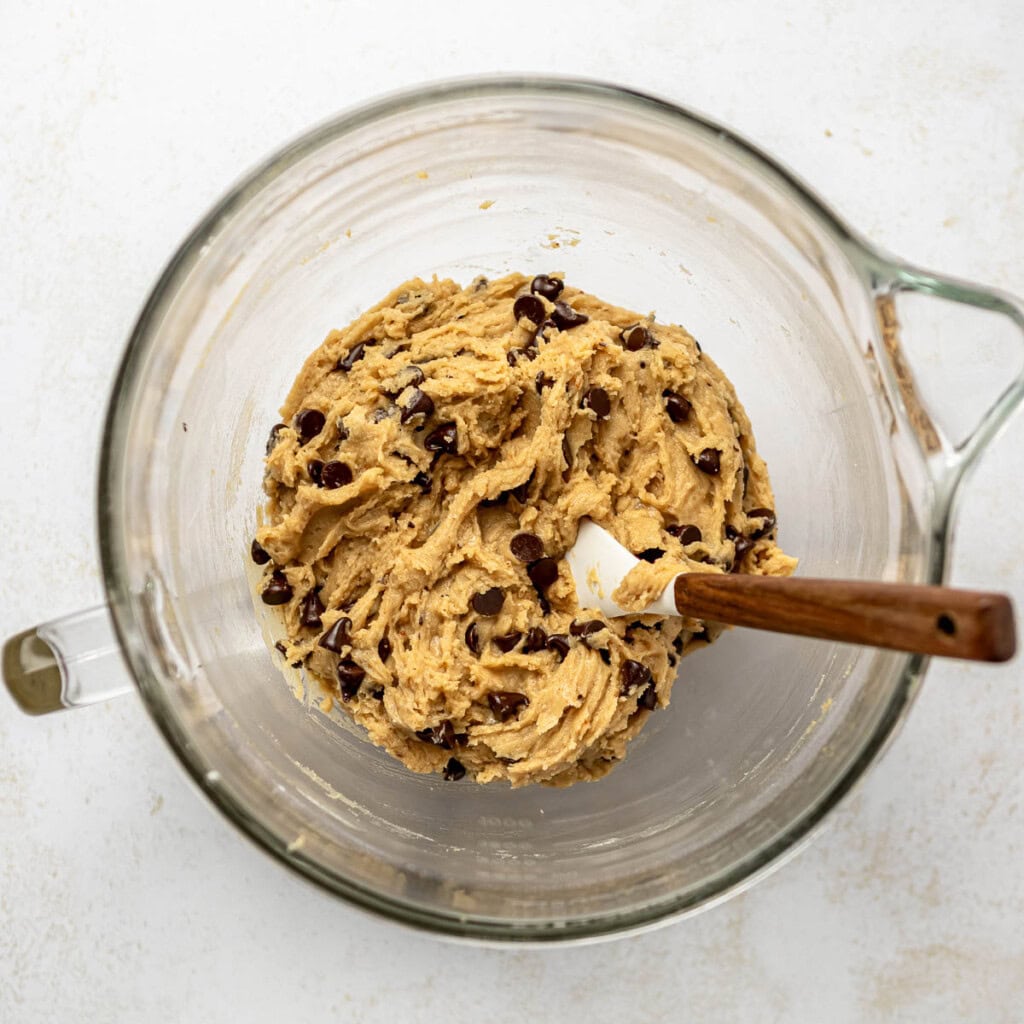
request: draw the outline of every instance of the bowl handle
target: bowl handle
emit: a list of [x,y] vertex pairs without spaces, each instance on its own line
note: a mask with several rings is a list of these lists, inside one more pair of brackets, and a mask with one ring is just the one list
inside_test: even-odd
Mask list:
[[1006,424],[1024,397],[1024,303],[1010,294],[879,258],[874,268],[874,294],[884,357],[878,360],[890,401],[898,407],[924,454],[934,477],[953,485]]
[[86,706],[133,691],[134,683],[123,657],[108,606],[103,605],[57,619],[13,636],[4,643],[2,661],[4,682],[20,708],[27,713],[38,715],[68,708]]

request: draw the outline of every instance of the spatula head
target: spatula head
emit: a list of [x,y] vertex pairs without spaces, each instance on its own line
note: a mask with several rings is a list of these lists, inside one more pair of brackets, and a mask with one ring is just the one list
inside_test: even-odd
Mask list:
[[[576,542],[566,556],[576,587],[580,607],[598,609],[610,618],[638,614],[624,610],[613,601],[611,596],[622,580],[638,563],[638,559],[608,532],[590,520],[584,520],[579,529]],[[672,596],[671,584],[660,599],[645,610],[651,614],[677,615]]]

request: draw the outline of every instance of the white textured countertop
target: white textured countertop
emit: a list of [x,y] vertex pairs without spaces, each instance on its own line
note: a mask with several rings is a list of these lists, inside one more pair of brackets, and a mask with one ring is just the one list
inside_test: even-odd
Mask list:
[[[1016,0],[919,3],[628,3],[415,4],[410,2],[182,3],[6,4],[0,16],[0,221],[0,407],[2,418],[0,637],[100,599],[93,508],[95,462],[106,392],[126,334],[157,272],[195,220],[242,170],[311,123],[376,93],[430,78],[493,70],[554,71],[604,77],[666,95],[731,125],[786,161],[866,235],[918,263],[1024,294],[1024,17]],[[509,1021],[717,1022],[1020,1021],[1024,999],[1024,684],[1020,659],[1001,669],[936,664],[898,742],[812,846],[748,893],[697,917],[649,934],[597,946],[533,951],[455,947],[362,915],[297,881],[240,837],[193,792],[134,697],[73,713],[29,720],[0,692],[0,1022],[48,1022]],[[952,579],[1011,591],[1024,609],[1024,417],[993,446],[962,500]]]

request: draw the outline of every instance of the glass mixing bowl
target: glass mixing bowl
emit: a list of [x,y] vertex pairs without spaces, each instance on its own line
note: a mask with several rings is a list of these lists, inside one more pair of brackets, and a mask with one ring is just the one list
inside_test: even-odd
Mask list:
[[563,271],[570,283],[613,302],[686,325],[736,384],[772,473],[782,542],[807,575],[928,582],[942,581],[953,497],[965,470],[1024,393],[1023,381],[992,365],[987,383],[998,397],[961,438],[944,431],[917,394],[896,318],[913,295],[936,295],[991,312],[1017,331],[1024,319],[1014,299],[912,270],[869,247],[780,166],[725,130],[664,101],[598,83],[526,77],[437,85],[385,99],[335,119],[281,151],[227,194],[174,256],[140,316],[114,388],[102,451],[99,503],[102,560],[114,631],[105,608],[49,624],[10,640],[5,653],[6,680],[29,710],[85,703],[120,690],[129,676],[181,763],[227,817],[283,863],[354,904],[446,934],[506,940],[564,939],[620,932],[693,910],[733,892],[797,847],[875,760],[915,695],[924,658],[737,629],[683,662],[669,709],[653,715],[625,762],[602,781],[562,790],[455,784],[411,773],[349,729],[293,696],[266,646],[245,573],[261,488],[263,447],[281,400],[304,358],[322,339],[407,277]]

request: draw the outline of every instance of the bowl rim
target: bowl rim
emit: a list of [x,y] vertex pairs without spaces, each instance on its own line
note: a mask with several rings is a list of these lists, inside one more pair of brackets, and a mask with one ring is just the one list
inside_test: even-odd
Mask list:
[[[117,511],[125,477],[122,453],[134,394],[165,312],[209,242],[231,218],[286,170],[325,145],[374,122],[433,105],[471,99],[553,95],[659,115],[701,135],[731,159],[751,164],[803,206],[858,267],[890,266],[890,261],[851,229],[794,173],[745,138],[704,116],[665,99],[627,87],[585,78],[521,74],[447,79],[392,92],[334,116],[281,147],[243,177],[219,199],[175,251],[152,288],[131,333],[113,383],[102,437],[98,492],[98,525],[101,568],[116,634],[148,713],[188,775],[235,827],[278,862],[354,906],[405,925],[452,938],[489,942],[539,945],[570,940],[583,941],[649,929],[695,913],[746,889],[806,845],[831,813],[884,751],[914,698],[929,659],[908,655],[875,729],[840,777],[779,835],[698,888],[625,911],[567,920],[517,922],[430,909],[387,896],[337,875],[289,847],[211,775],[167,701],[142,637],[145,633],[129,589],[124,539]],[[927,560],[927,582],[940,583],[944,575],[949,506],[937,513]]]

